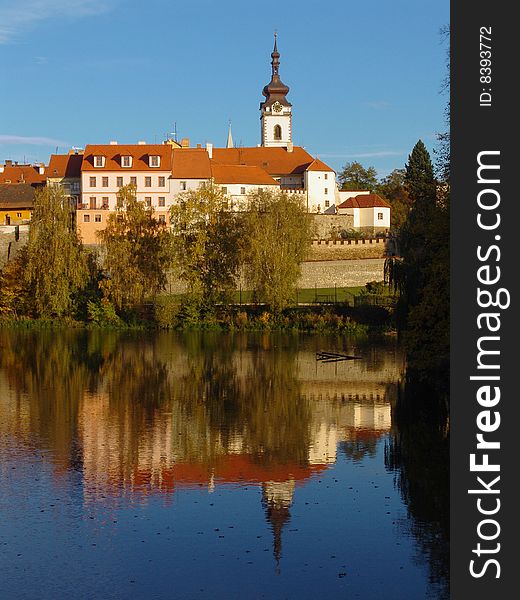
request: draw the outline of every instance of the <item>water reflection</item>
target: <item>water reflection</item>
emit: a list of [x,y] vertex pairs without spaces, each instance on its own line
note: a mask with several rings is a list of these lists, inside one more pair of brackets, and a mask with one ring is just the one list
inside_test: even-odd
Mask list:
[[[379,441],[387,438],[392,429],[391,407],[397,399],[399,378],[403,369],[402,354],[394,347],[354,347],[343,339],[211,334],[124,334],[116,332],[0,332],[0,477],[12,454],[44,452],[57,485],[66,485],[73,472],[81,478],[82,505],[92,514],[109,506],[146,505],[152,497],[161,497],[168,505],[181,490],[204,489],[211,493],[219,488],[254,486],[261,490],[260,508],[271,527],[273,557],[278,565],[283,555],[283,541],[298,490],[336,464],[339,453],[362,467],[364,459],[376,457]],[[362,353],[364,361],[336,364],[316,364],[315,351],[326,349]],[[394,437],[389,452],[391,468],[397,468],[398,438]],[[414,475],[402,470],[401,487]]]

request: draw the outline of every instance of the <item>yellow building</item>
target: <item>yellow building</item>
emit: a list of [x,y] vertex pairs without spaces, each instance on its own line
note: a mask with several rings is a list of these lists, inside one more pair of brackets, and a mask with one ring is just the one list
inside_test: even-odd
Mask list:
[[5,225],[11,225],[24,224],[30,221],[34,207],[34,202],[35,188],[27,184],[0,184],[0,224]]

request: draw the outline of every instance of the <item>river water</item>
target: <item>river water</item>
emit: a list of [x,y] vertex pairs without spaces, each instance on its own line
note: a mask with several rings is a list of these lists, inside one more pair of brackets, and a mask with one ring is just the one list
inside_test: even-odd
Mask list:
[[[393,418],[405,361],[395,342],[371,342],[340,337],[200,333],[18,332],[0,330],[0,597],[5,600],[112,599],[193,599],[224,600],[346,598],[399,600],[447,597],[447,548],[442,487],[446,465],[434,456],[439,444],[421,430],[400,430]],[[360,360],[324,364],[316,360],[316,352],[324,350],[356,354]]]

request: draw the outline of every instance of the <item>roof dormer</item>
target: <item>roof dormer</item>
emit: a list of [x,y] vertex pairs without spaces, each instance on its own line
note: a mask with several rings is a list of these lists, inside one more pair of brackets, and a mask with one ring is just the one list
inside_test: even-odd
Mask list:
[[150,155],[149,158],[149,167],[156,168],[160,167],[160,156],[158,155]]
[[132,156],[128,155],[122,155],[121,158],[121,166],[125,168],[131,168],[132,166]]
[[103,168],[105,165],[105,156],[101,155],[95,155],[94,158],[94,167],[99,168]]

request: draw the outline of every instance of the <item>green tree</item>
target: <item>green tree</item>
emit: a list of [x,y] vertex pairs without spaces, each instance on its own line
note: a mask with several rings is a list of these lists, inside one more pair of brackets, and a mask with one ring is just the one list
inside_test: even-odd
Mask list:
[[34,207],[26,253],[26,262],[23,276],[33,299],[34,311],[37,316],[46,317],[71,315],[76,295],[88,285],[90,276],[87,252],[84,249],[77,235],[72,211],[61,187],[51,186],[36,192]]
[[189,295],[197,307],[209,311],[215,302],[225,300],[235,288],[239,270],[243,235],[240,216],[236,213],[228,210],[228,202],[226,196],[219,187],[211,184],[195,190],[187,191],[180,196],[177,203],[170,210],[173,244],[180,279],[187,284]]
[[137,200],[135,185],[126,185],[118,191],[116,211],[109,215],[106,229],[97,233],[105,247],[106,255],[104,261],[104,267],[107,277],[101,284],[104,294],[120,309],[125,304],[141,303],[146,297],[153,297],[166,286],[166,275],[171,259],[170,235],[166,227],[154,217],[152,209],[145,207],[143,203]]
[[398,308],[399,325],[403,332],[410,366],[418,372],[421,378],[430,378],[434,382],[446,381],[449,365],[449,211],[447,203],[439,200],[430,157],[423,143],[419,140],[410,155],[406,170],[406,181],[414,204],[400,233],[399,242],[402,258],[402,264],[399,270],[401,297]]
[[395,169],[388,175],[380,180],[375,190],[378,194],[387,200],[391,206],[391,227],[393,231],[398,231],[405,221],[412,206],[412,201],[405,182],[406,173],[405,169]]
[[244,217],[246,234],[248,242],[245,254],[245,274],[247,282],[253,291],[255,300],[267,303],[273,311],[278,312],[294,300],[296,286],[300,273],[300,265],[308,253],[312,240],[312,218],[305,209],[299,198],[281,193],[259,191],[249,196],[250,206]]
[[338,179],[342,190],[374,190],[377,186],[377,172],[373,166],[366,168],[358,162],[347,162],[338,176]]

